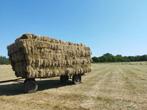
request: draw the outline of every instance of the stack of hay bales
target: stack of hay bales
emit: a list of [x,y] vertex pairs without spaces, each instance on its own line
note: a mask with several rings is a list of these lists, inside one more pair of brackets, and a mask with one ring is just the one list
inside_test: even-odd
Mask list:
[[90,48],[85,46],[82,44],[77,44],[69,42],[66,42],[59,40],[42,36],[37,36],[33,34],[23,34],[20,38],[16,39],[14,43],[9,46],[8,47],[8,53],[11,63],[13,70],[14,70],[17,77],[30,78],[42,78],[49,77],[58,76],[66,74],[83,74],[91,71],[91,53]]

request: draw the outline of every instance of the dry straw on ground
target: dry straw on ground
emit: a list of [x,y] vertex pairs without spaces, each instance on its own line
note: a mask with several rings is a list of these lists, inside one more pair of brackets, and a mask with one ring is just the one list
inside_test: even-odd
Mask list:
[[58,76],[62,74],[83,74],[87,72],[91,71],[90,66],[90,54],[91,56],[90,48],[82,44],[77,44],[69,42],[66,42],[59,40],[42,36],[37,36],[33,34],[23,34],[21,37],[15,40],[15,43],[8,46],[8,54],[10,58],[13,69],[15,72],[16,76],[31,78],[38,77],[47,77]]

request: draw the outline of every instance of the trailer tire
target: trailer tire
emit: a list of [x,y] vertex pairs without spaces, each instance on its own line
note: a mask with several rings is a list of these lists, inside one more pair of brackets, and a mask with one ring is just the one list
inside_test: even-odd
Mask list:
[[38,89],[38,85],[35,80],[36,79],[26,79],[24,82],[24,86],[25,92],[30,93],[36,92]]
[[81,80],[81,75],[79,74],[75,74],[74,76],[73,74],[72,81],[74,84],[80,84],[82,79]]

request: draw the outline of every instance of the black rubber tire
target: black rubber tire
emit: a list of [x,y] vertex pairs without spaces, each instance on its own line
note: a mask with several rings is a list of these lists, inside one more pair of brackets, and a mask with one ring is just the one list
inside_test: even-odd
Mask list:
[[38,85],[35,80],[36,79],[26,79],[24,82],[24,88],[26,93],[32,93],[37,91],[38,89]]
[[76,74],[78,75],[73,75],[72,80],[74,84],[80,84],[82,79],[80,74]]
[[62,83],[66,83],[69,79],[68,75],[61,75],[60,78],[60,82]]

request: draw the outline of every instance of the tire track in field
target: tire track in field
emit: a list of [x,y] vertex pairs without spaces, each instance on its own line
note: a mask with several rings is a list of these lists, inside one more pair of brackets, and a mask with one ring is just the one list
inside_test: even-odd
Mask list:
[[[97,103],[100,103],[95,107],[97,108],[110,109],[111,106],[111,109],[116,110],[120,109],[121,110],[121,109],[126,110],[130,109],[134,110],[138,110],[138,109],[134,103],[129,103],[127,99],[126,98],[125,99],[126,95],[124,92],[124,80],[122,76],[124,73],[123,69],[122,69],[121,65],[113,65],[110,71],[111,71],[111,78],[110,76],[104,80],[103,84],[101,86],[102,89],[100,90],[104,91],[100,93],[102,94],[98,94],[97,98],[97,100],[98,98]],[[132,104],[131,106],[129,105]]]
[[87,89],[84,93],[88,98],[88,100],[83,100],[81,104],[81,107],[88,109],[94,109],[96,106],[97,105],[95,100],[97,97],[99,93],[100,95],[100,88],[103,82],[106,82],[104,81],[108,80],[109,77],[111,77],[111,72],[108,71],[112,68],[109,67],[107,70],[103,71],[100,73],[96,73],[96,76],[89,80],[93,81],[93,84],[89,87],[91,88],[87,88]]

